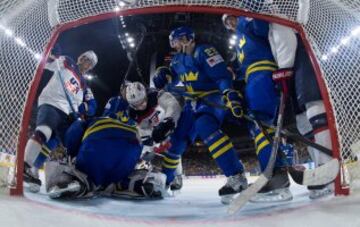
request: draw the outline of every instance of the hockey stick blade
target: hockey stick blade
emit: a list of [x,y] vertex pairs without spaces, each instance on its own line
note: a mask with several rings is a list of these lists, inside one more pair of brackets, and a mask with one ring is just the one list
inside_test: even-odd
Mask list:
[[233,202],[231,202],[227,211],[228,214],[232,215],[238,212],[252,197],[256,195],[258,191],[266,185],[269,180],[264,174],[261,174],[258,179],[245,190],[240,193],[239,195],[234,198]]
[[326,163],[325,164],[314,169],[308,169],[302,172],[292,167],[289,168],[289,172],[295,182],[302,185],[313,186],[322,185],[327,184],[331,182],[335,179],[339,172],[340,166],[339,161],[336,159],[332,159],[332,160]]

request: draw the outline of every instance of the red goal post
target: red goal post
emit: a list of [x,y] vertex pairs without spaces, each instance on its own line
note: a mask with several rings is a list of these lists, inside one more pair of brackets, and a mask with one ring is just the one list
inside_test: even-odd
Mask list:
[[[341,160],[344,165],[341,173],[336,181],[336,194],[348,194],[348,182],[360,178],[360,172],[356,162],[348,163],[354,161],[351,146],[359,140],[360,130],[360,119],[358,115],[360,108],[360,90],[356,85],[360,85],[359,71],[360,51],[356,50],[360,45],[360,19],[358,15],[360,10],[360,1],[330,0],[311,1],[307,0],[266,0],[262,1],[256,0],[174,0],[90,1],[35,0],[21,1],[8,0],[0,4],[0,70],[1,76],[0,81],[1,101],[5,102],[0,107],[1,118],[0,127],[0,165],[2,156],[16,157],[16,172],[12,181],[11,194],[16,195],[22,194],[22,179],[24,152],[26,142],[28,138],[28,130],[32,109],[35,105],[34,101],[44,68],[45,60],[61,32],[80,25],[116,17],[121,15],[125,16],[142,14],[183,12],[242,15],[262,19],[291,27],[299,33],[305,45],[315,70],[325,103],[330,129],[334,155]],[[7,161],[6,165],[14,168],[12,161]]]

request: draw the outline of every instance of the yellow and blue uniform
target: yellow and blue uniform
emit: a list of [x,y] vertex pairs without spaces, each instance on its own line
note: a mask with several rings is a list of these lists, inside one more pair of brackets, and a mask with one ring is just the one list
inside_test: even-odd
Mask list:
[[269,122],[269,123],[273,121],[276,115],[276,111],[279,101],[278,93],[276,92],[272,78],[272,72],[277,69],[277,65],[274,60],[268,38],[269,28],[269,23],[264,21],[245,17],[239,17],[236,32],[238,42],[236,46],[237,57],[240,69],[236,79],[244,79],[246,83],[245,90],[245,98],[248,108],[253,114],[257,115],[258,119]]
[[173,181],[175,176],[174,174],[181,157],[185,151],[188,145],[193,143],[195,139],[196,135],[194,124],[194,115],[190,104],[185,104],[182,111],[179,119],[177,123],[177,126],[174,131],[170,136],[170,143],[171,145],[167,152],[164,153],[164,158],[162,164],[162,172],[167,176],[166,183],[169,184]]
[[243,172],[243,167],[236,154],[232,143],[227,135],[220,130],[226,111],[222,108],[216,108],[208,104],[211,103],[223,106],[222,94],[227,90],[232,89],[232,78],[230,73],[227,69],[224,61],[222,57],[214,47],[209,45],[196,45],[193,55],[188,55],[183,53],[179,53],[174,56],[170,64],[171,74],[171,84],[176,85],[180,80],[184,85],[187,93],[192,96],[201,97],[201,99],[198,99],[194,108],[195,116],[195,130],[197,134],[204,142],[207,146],[213,159],[215,160],[226,176],[231,176]]
[[[277,70],[277,64],[275,63],[268,38],[269,28],[269,23],[265,21],[244,17],[238,17],[238,24],[236,28],[236,34],[238,42],[236,46],[237,57],[239,68],[237,78],[239,80],[243,79],[246,83],[245,90],[245,98],[247,106],[250,112],[255,115],[257,119],[270,123],[273,123],[276,117],[277,108],[279,103],[279,97],[274,85],[272,78],[273,71]],[[250,124],[249,126],[251,135],[252,135],[255,141],[256,151],[262,171],[266,168],[271,151],[272,146],[270,142],[266,139],[264,134],[254,125]],[[276,166],[284,165],[280,158],[277,158]],[[272,137],[274,134],[273,130],[267,133]]]
[[79,123],[79,121],[74,123],[67,132],[67,137],[71,137],[71,140],[66,140],[65,146],[70,150],[77,150],[76,155],[76,168],[86,174],[87,174],[89,180],[98,186],[105,186],[111,183],[122,183],[127,182],[127,178],[134,169],[136,164],[140,157],[142,148],[137,138],[137,132],[135,127],[112,118],[104,117],[96,119],[89,123],[85,122]]

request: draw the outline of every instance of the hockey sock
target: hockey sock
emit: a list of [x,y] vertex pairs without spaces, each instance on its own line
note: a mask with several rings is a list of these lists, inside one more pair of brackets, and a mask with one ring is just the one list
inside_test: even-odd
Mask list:
[[211,156],[222,170],[227,177],[243,172],[244,168],[242,164],[236,154],[233,145],[228,136],[223,133],[219,128],[217,121],[211,116],[207,115],[203,115],[196,120],[196,130],[203,141],[207,146],[209,150]]
[[41,152],[42,148],[42,146],[46,140],[46,138],[44,134],[40,131],[35,131],[35,132],[32,136],[28,141],[25,148],[25,162],[29,164],[30,166],[34,166],[35,161]]
[[42,145],[42,148],[40,152],[34,162],[33,166],[39,169],[40,168],[42,168],[44,163],[49,159],[50,155],[52,150],[56,148],[59,143],[59,141],[55,138],[51,138],[48,142]]
[[164,152],[166,153],[163,153],[165,157],[163,158],[162,165],[162,172],[167,176],[166,180],[166,184],[169,185],[174,179],[174,173],[180,161],[180,156],[168,152]]
[[[266,137],[260,130],[260,129],[253,127],[252,129],[252,133],[254,136],[254,140],[256,149],[256,153],[258,158],[259,164],[260,162],[261,171],[264,171],[268,164],[272,149],[272,145],[268,139]],[[287,164],[286,161],[281,159],[279,154],[278,156],[277,154],[275,165],[277,167],[285,166]],[[275,133],[273,129],[269,129],[267,130],[268,136],[273,137]],[[280,149],[282,153],[282,149],[285,146],[281,146]]]
[[[322,101],[313,101],[315,102],[310,102],[306,104],[306,109],[307,107],[306,114],[307,116],[313,129],[313,131],[315,142],[321,145],[330,149],[332,148],[330,133],[329,129],[324,105]],[[314,158],[315,166],[318,166],[329,161],[332,157],[329,156],[325,154],[314,149],[312,150],[316,151],[314,153]]]

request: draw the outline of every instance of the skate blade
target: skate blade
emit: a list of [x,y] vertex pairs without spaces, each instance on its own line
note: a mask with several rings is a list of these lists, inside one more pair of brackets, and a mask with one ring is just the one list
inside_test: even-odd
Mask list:
[[334,191],[330,189],[327,188],[326,190],[317,191],[312,193],[313,192],[310,192],[309,197],[309,199],[314,200],[324,198],[334,194]]
[[248,201],[255,203],[265,203],[280,202],[284,202],[292,200],[293,198],[291,191],[287,188],[283,189],[278,189],[265,193],[258,193],[252,198]]
[[228,194],[230,195],[225,195],[221,196],[221,203],[225,205],[228,205],[233,201],[236,194]]
[[77,182],[73,182],[68,185],[68,187],[61,189],[57,186],[51,187],[48,193],[48,194],[51,199],[55,199],[60,197],[64,192],[74,192],[79,191],[81,187],[79,183]]
[[33,193],[37,193],[41,190],[40,189],[41,186],[37,184],[32,183],[24,182],[24,187],[25,191]]
[[175,197],[179,195],[180,193],[181,195],[181,190],[180,189],[178,190],[171,190],[172,196],[173,197]]

